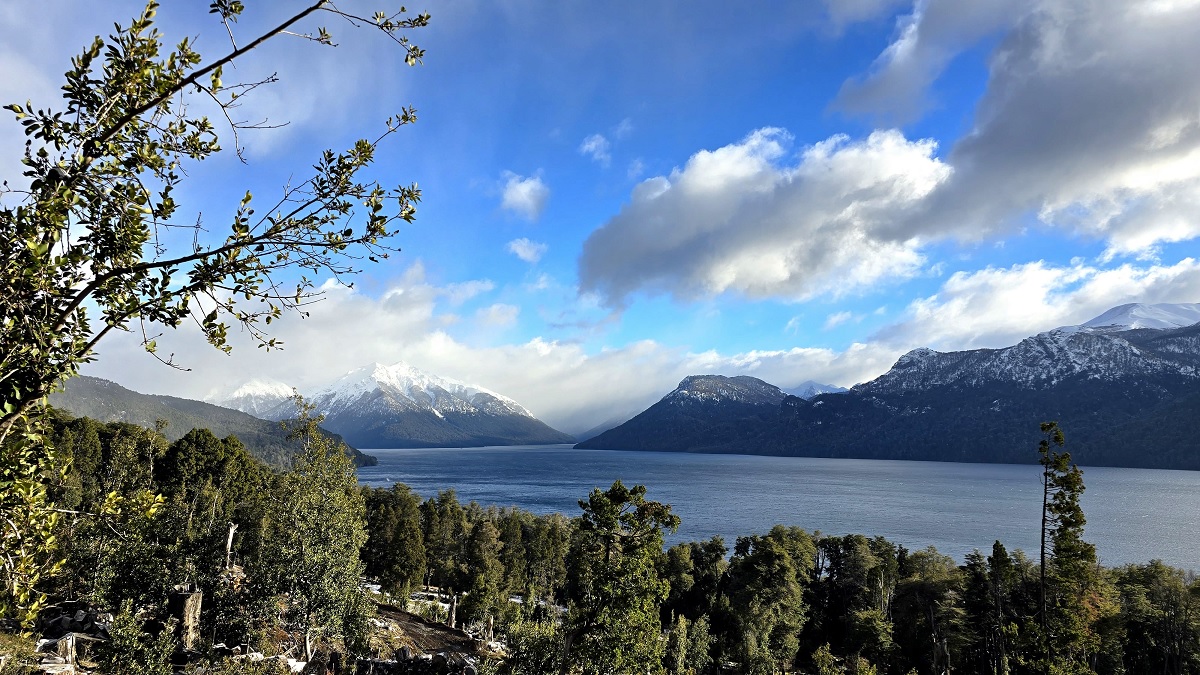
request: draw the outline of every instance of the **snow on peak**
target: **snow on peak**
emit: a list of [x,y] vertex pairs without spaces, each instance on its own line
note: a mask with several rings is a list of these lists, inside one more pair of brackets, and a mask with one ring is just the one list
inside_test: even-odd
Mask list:
[[938,357],[940,353],[929,348],[920,347],[912,350],[901,356],[893,366],[896,369],[914,367],[924,363],[930,362]]
[[1088,328],[1167,329],[1186,327],[1200,322],[1200,303],[1166,303],[1156,304],[1130,303],[1113,308],[1081,325]]
[[398,362],[389,366],[376,363],[350,371],[313,397],[323,412],[339,405],[348,404],[376,390],[384,390],[389,394],[403,397],[422,407],[431,407],[436,415],[443,405],[454,406],[454,401],[441,401],[441,391],[450,397],[471,404],[481,403],[477,398],[481,395],[494,399],[511,412],[532,418],[531,413],[511,399],[488,389],[429,374],[404,362]]
[[293,395],[293,387],[275,380],[263,379],[254,379],[245,383],[227,395],[218,397],[223,400],[233,400],[245,397],[263,397],[288,398]]
[[835,393],[845,393],[847,389],[839,386],[821,383],[812,380],[808,380],[795,387],[781,390],[785,393],[804,399],[810,399],[820,394]]
[[207,402],[244,412],[248,414],[268,419],[275,419],[272,415],[277,408],[291,410],[293,406],[284,404],[293,396],[294,388],[276,380],[264,379],[252,379],[227,394],[211,394],[203,399]]

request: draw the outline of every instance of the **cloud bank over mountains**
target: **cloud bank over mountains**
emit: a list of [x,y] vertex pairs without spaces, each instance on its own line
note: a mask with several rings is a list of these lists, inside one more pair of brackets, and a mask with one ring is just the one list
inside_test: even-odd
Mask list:
[[[577,343],[536,338],[522,343],[508,343],[494,332],[515,319],[516,307],[497,302],[472,315],[460,316],[451,301],[462,293],[463,284],[443,288],[429,283],[423,265],[415,265],[376,299],[344,286],[327,284],[325,301],[312,306],[309,319],[286,316],[275,331],[285,343],[282,351],[266,358],[240,334],[232,334],[233,352],[228,356],[208,346],[197,332],[182,330],[159,339],[159,353],[174,353],[191,374],[162,368],[130,369],[128,364],[151,360],[140,348],[135,336],[122,334],[102,348],[101,357],[85,373],[114,380],[138,391],[163,391],[199,398],[247,379],[247,373],[307,389],[369,362],[405,361],[437,375],[477,383],[518,400],[538,418],[559,429],[574,433],[647,407],[689,374],[752,375],[786,388],[810,379],[847,387],[882,374],[904,353],[922,345],[944,350],[1008,346],[1029,335],[1063,325],[1076,325],[1124,302],[1189,302],[1200,296],[1200,261],[1188,259],[1172,266],[1127,264],[1110,270],[1082,264],[1061,267],[1039,262],[950,276],[935,295],[915,300],[900,313],[897,320],[866,340],[838,349],[808,347],[723,353],[713,350],[694,352],[649,339],[592,353]],[[485,301],[495,293],[488,283],[468,284]],[[472,340],[471,335],[487,335],[491,340]]]
[[[573,431],[640,408],[692,373],[751,374],[787,388],[809,379],[847,386],[878,375],[910,348],[1000,347],[1035,332],[1082,321],[1124,302],[1196,302],[1200,288],[1200,2],[1099,0],[832,0],[746,16],[738,25],[713,25],[722,3],[641,2],[631,20],[608,24],[609,11],[576,6],[538,13],[450,0],[437,6],[429,33],[413,37],[429,49],[425,67],[404,70],[381,47],[351,39],[330,53],[293,40],[272,47],[256,65],[280,63],[282,80],[270,95],[246,100],[246,118],[293,122],[286,128],[249,137],[253,169],[269,187],[219,183],[237,161],[200,168],[185,195],[219,236],[223,194],[266,193],[313,156],[290,151],[344,146],[402,104],[418,104],[423,120],[384,153],[398,160],[378,167],[386,183],[419,180],[426,196],[416,223],[398,238],[404,254],[368,270],[353,290],[331,282],[308,320],[288,316],[277,325],[286,350],[266,357],[239,335],[228,358],[188,332],[163,336],[158,344],[193,372],[168,372],[138,350],[136,335],[105,341],[100,360],[86,371],[144,391],[202,396],[217,385],[260,375],[304,386],[373,361],[405,360],[434,373],[481,384],[514,397],[553,425]],[[19,2],[0,8],[0,25],[12,39],[0,44],[1,102],[53,99],[72,50],[108,25],[89,4],[30,9]],[[19,175],[20,135],[0,134],[2,177]],[[168,34],[188,34],[193,16],[160,11]],[[228,40],[221,31],[204,35],[205,53],[216,53]],[[259,8],[244,20],[268,21],[272,12]],[[123,1],[111,12],[137,12],[141,5]]]

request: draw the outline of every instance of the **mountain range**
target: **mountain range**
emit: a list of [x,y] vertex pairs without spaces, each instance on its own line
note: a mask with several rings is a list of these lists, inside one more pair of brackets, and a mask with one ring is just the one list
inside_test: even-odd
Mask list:
[[[86,376],[77,376],[67,381],[64,390],[51,395],[48,400],[52,406],[78,416],[85,416],[104,422],[120,421],[153,428],[160,419],[168,422],[162,433],[173,443],[194,428],[208,428],[218,437],[237,436],[251,454],[272,465],[283,468],[290,466],[291,459],[299,450],[299,442],[287,439],[287,432],[278,421],[267,421],[243,412],[185,398],[137,393],[108,380]],[[373,465],[377,460],[351,447],[351,456],[357,466]],[[342,441],[341,437],[326,431],[327,436],[335,441]],[[294,412],[286,418],[296,417]]]
[[1200,470],[1200,304],[1158,305],[1131,304],[1117,307],[1081,325],[1064,327],[1034,335],[1008,348],[942,352],[921,348],[903,355],[886,374],[841,393],[819,393],[808,398],[796,397],[754,377],[690,376],[657,403],[625,423],[575,447],[638,450],[744,453],[799,456],[1018,463],[1035,462],[1039,422],[1057,420],[1065,431],[1073,458],[1080,464]]
[[[436,447],[572,443],[575,439],[544,424],[514,400],[485,388],[435,376],[401,362],[390,366],[374,364],[349,372],[307,398],[324,417],[323,427],[342,435],[353,446],[369,448]],[[268,419],[282,419],[294,414],[293,389],[279,383],[258,381],[249,383],[214,402]]]

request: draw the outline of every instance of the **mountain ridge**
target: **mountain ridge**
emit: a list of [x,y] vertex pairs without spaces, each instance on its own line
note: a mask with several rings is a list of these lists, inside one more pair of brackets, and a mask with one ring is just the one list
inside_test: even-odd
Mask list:
[[[1068,435],[1068,448],[1077,462],[1094,465],[1189,469],[1200,469],[1200,379],[1200,324],[1174,325],[1188,320],[1199,305],[1127,305],[1112,309],[1088,323],[1042,332],[1006,348],[942,352],[922,347],[903,354],[885,374],[838,394],[820,394],[808,399],[788,395],[772,410],[728,411],[711,401],[709,417],[680,414],[665,404],[675,391],[628,422],[576,447],[884,459],[1019,463],[1035,463],[1038,423],[1057,419]],[[687,428],[674,440],[645,436],[645,428]]]
[[[356,446],[374,448],[419,447],[464,447],[503,445],[572,443],[575,439],[544,424],[513,399],[478,385],[466,384],[422,371],[404,362],[388,366],[376,363],[349,371],[308,397],[317,412],[325,417],[323,425],[345,437]],[[267,406],[262,414],[269,419],[281,417],[292,404],[281,398],[275,406]]]
[[[251,454],[276,467],[287,468],[293,455],[299,451],[299,443],[288,439],[288,433],[279,422],[260,419],[244,412],[201,401],[163,395],[145,394],[128,389],[110,380],[80,375],[67,380],[62,391],[50,395],[49,404],[78,417],[88,417],[103,422],[119,421],[154,428],[159,418],[169,422],[163,433],[169,441],[176,441],[193,428],[208,428],[219,438],[235,434]],[[357,466],[373,465],[376,459],[350,446],[351,456]],[[322,430],[333,441],[342,442],[343,438],[322,425]]]

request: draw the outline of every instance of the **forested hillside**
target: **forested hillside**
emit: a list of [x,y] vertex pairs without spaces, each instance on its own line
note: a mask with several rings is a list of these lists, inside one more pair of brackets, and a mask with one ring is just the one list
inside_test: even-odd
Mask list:
[[[535,515],[518,509],[460,503],[452,490],[421,496],[404,487],[358,488],[349,460],[305,423],[305,450],[294,469],[281,474],[250,456],[238,441],[198,429],[173,442],[149,428],[81,419],[57,419],[52,431],[60,476],[51,489],[64,517],[55,526],[66,564],[37,583],[54,609],[77,606],[88,616],[116,615],[104,629],[113,637],[91,656],[101,672],[169,672],[168,662],[212,663],[226,673],[275,672],[287,659],[268,660],[256,671],[238,670],[221,645],[249,644],[266,656],[284,654],[315,663],[417,658],[420,651],[388,628],[404,608],[479,639],[453,672],[523,673],[857,673],[1146,673],[1200,673],[1200,579],[1157,562],[1104,569],[1086,538],[1078,499],[1085,486],[1052,424],[1040,449],[1045,485],[1032,498],[1047,500],[1045,575],[1039,552],[1008,551],[1002,541],[959,562],[931,548],[913,551],[871,534],[830,536],[787,523],[726,542],[719,538],[664,547],[663,535],[680,523],[669,506],[652,500],[653,489],[616,483],[587,495],[576,514]],[[175,601],[186,582],[202,594],[194,635],[181,630]],[[25,627],[44,633],[54,626],[36,620]],[[381,589],[374,595],[360,581],[365,577]]]
[[[160,419],[166,423],[161,433],[170,441],[177,441],[193,429],[207,429],[220,438],[234,434],[252,455],[276,467],[287,468],[301,446],[288,438],[288,431],[278,422],[261,419],[242,412],[198,401],[169,396],[143,394],[129,390],[113,382],[88,376],[79,376],[68,381],[63,390],[48,397],[50,404],[77,416],[108,422],[122,422],[154,428]],[[351,454],[356,466],[373,465],[376,459],[351,448]],[[332,443],[342,442],[341,436],[322,430]]]

